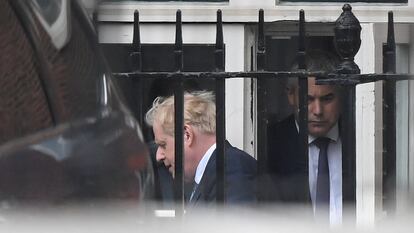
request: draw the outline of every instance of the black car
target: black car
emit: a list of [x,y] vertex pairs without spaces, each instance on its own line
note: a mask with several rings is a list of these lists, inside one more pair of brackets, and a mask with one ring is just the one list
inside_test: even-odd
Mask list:
[[124,103],[101,52],[98,45],[93,24],[79,2],[75,0],[0,0],[0,206],[21,203],[47,203],[58,204],[70,202],[110,199],[139,201],[151,198],[153,191],[153,170],[147,147],[143,142],[140,127]]

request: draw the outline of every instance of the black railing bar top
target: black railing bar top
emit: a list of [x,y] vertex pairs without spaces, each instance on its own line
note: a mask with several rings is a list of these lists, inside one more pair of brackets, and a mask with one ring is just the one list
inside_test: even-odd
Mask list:
[[298,78],[317,77],[316,84],[360,84],[378,81],[393,81],[414,80],[414,74],[378,74],[374,73],[370,74],[326,74],[322,72],[317,73],[313,72],[304,73],[286,72],[211,72],[183,72],[179,73],[159,72],[141,72],[137,73],[113,73],[113,76],[117,78],[136,78],[140,79],[151,78],[163,78],[174,79],[178,77],[186,79],[196,79],[200,78],[205,79],[207,78],[214,79],[249,78],[279,78],[300,77]]
[[297,77],[302,78],[313,77],[317,77],[317,84],[359,84],[384,80],[395,81],[410,80],[414,80],[414,74],[379,74],[375,73],[367,74],[328,74],[325,72],[285,72],[257,71],[252,71],[248,72],[179,72],[175,73],[167,72],[145,72],[123,73],[113,73],[114,77],[119,78],[174,78],[180,77],[186,79],[193,79],[204,78],[219,79],[242,78],[282,78]]
[[328,77],[329,74],[325,72],[304,72],[296,71],[292,72],[288,71],[280,71],[276,72],[268,71],[250,71],[246,72],[139,72],[117,73],[113,73],[114,76],[118,78],[175,78],[179,77],[186,78],[219,78],[217,79],[225,78],[223,79],[232,78],[278,78],[297,77],[301,78],[314,77]]
[[328,84],[347,85],[351,85],[367,83],[386,80],[387,81],[397,81],[410,80],[414,80],[414,74],[392,74],[388,73],[384,74],[377,74],[374,73],[370,74],[332,74],[328,75],[329,77],[330,78],[321,79],[317,79],[317,84]]

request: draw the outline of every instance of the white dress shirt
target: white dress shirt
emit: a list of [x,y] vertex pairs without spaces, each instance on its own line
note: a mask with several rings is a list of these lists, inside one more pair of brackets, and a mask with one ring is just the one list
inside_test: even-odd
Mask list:
[[[325,136],[331,139],[331,141],[328,146],[328,152],[327,150],[329,171],[330,183],[330,223],[334,225],[342,223],[342,146],[338,131],[338,123],[328,132],[329,133]],[[310,191],[312,202],[313,209],[315,210],[316,191],[317,184],[318,165],[319,153],[319,149],[316,145],[312,143],[316,138],[310,135],[308,140],[309,144],[309,183]]]
[[197,184],[199,184],[201,180],[205,170],[208,162],[212,154],[216,148],[216,143],[214,143],[205,153],[199,163],[197,167],[195,175],[194,180]]
[[[330,221],[331,225],[336,225],[342,223],[342,145],[341,140],[339,136],[339,131],[338,124],[335,124],[333,128],[330,130],[326,136],[331,139],[327,149],[329,171],[330,183]],[[319,153],[319,149],[316,145],[311,142],[317,139],[309,134],[308,140],[309,146],[309,155],[308,159],[309,173],[309,188],[313,207],[313,211],[315,211],[316,190],[317,184],[318,165]],[[299,125],[296,122],[297,130]]]

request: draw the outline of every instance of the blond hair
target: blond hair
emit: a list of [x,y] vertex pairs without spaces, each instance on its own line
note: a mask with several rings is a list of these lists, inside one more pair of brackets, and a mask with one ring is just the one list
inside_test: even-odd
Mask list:
[[[215,134],[216,130],[216,110],[214,94],[211,92],[203,91],[184,93],[184,123],[191,125],[196,128],[202,133],[209,134]],[[148,125],[153,126],[155,122],[159,123],[166,134],[173,136],[174,134],[174,95],[166,98],[158,97],[154,100],[153,105],[150,110],[146,114],[146,121]]]

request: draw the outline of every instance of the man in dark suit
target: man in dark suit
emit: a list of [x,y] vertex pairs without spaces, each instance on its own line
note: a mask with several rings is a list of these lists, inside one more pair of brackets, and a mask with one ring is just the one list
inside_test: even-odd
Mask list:
[[[216,131],[215,116],[216,112],[214,96],[211,92],[194,92],[192,93],[186,93],[184,97],[184,178],[186,182],[194,182],[194,187],[192,192],[190,193],[188,201],[191,206],[202,204],[206,204],[215,203],[216,197],[216,185],[217,181],[216,174]],[[227,141],[225,147],[226,151],[225,158],[226,162],[225,175],[226,194],[225,192],[226,203],[250,203],[256,200],[255,190],[256,168],[256,160],[246,153],[230,145]],[[174,97],[171,96],[165,99],[159,97],[154,101],[153,106],[146,114],[146,120],[148,124],[152,126],[155,138],[155,142],[158,146],[156,154],[156,160],[163,162],[165,166],[174,177],[174,161],[175,157],[174,152]]]
[[[256,161],[251,156],[235,147],[232,146],[227,140],[225,146],[226,153],[225,160],[226,168],[225,172],[226,180],[226,202],[236,204],[251,203],[255,202],[256,198],[254,191],[255,186],[256,168],[257,170]],[[195,205],[207,203],[214,203],[216,198],[216,184],[217,180],[216,175],[216,152],[214,151],[208,162],[197,189],[195,189],[193,195],[190,200],[190,205]],[[196,176],[196,183],[197,181],[197,174]]]
[[[273,184],[273,189],[268,196],[268,200],[295,203],[300,203],[310,205],[315,215],[324,216],[333,224],[342,222],[342,207],[343,195],[347,190],[342,191],[342,146],[338,123],[341,112],[341,87],[331,85],[316,85],[314,77],[308,77],[308,145],[309,155],[300,154],[300,148],[298,120],[298,84],[297,79],[288,80],[287,91],[289,104],[295,109],[294,113],[283,121],[269,124],[268,132],[269,138],[268,151],[269,155],[268,170]],[[319,51],[314,51],[307,54],[306,63],[308,71],[321,71],[333,72],[336,67],[336,59],[329,54]]]

